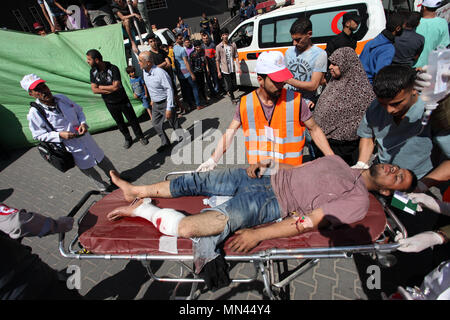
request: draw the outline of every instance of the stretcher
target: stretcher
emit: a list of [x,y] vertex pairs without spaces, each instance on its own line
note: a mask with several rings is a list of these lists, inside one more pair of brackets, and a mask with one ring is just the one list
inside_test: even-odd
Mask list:
[[[169,237],[162,234],[147,220],[136,217],[110,221],[106,217],[107,213],[120,206],[130,205],[124,199],[122,191],[118,189],[108,194],[94,190],[87,192],[68,215],[73,217],[82,211],[78,220],[78,231],[68,247],[65,246],[65,233],[59,234],[59,250],[62,256],[71,259],[114,259],[142,261],[152,280],[177,283],[171,298],[176,299],[195,299],[199,296],[198,284],[204,282],[193,270],[192,239]],[[367,214],[363,220],[350,225],[341,226],[332,230],[323,230],[310,232],[293,237],[262,241],[259,245],[246,254],[236,253],[230,249],[229,244],[233,238],[232,234],[224,243],[225,258],[230,264],[247,263],[253,265],[254,273],[250,277],[233,279],[232,283],[248,283],[261,278],[264,285],[263,293],[270,299],[289,298],[289,283],[306,272],[322,259],[352,258],[353,254],[369,254],[387,267],[393,263],[390,253],[398,248],[399,244],[393,242],[396,232],[401,232],[406,239],[407,235],[406,230],[386,203],[384,198],[370,194],[370,204]],[[172,208],[186,214],[195,214],[208,207],[203,202],[204,197],[195,196],[172,199],[153,198],[154,204],[162,208]],[[180,265],[180,277],[159,277],[151,270],[150,261],[173,261]],[[179,287],[183,282],[191,285],[189,296],[180,298],[176,294]],[[80,210],[92,196],[105,196],[84,210]],[[301,260],[300,264],[291,271],[286,261],[292,259]],[[181,172],[167,174],[167,178]]]

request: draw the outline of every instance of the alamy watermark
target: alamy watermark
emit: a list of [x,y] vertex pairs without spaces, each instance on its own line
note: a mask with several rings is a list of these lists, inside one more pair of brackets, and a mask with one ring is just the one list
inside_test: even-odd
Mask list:
[[80,290],[81,288],[81,270],[79,266],[75,265],[69,265],[66,271],[66,273],[70,275],[67,279],[66,282],[67,288],[71,290],[74,289]]

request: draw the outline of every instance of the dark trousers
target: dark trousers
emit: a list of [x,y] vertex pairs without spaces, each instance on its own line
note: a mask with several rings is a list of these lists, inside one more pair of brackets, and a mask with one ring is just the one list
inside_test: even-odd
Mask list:
[[210,91],[210,94],[218,94],[221,90],[217,73],[217,69],[216,67],[215,60],[208,60],[208,64],[210,72],[210,73],[209,77],[206,73],[206,82]]
[[137,117],[133,108],[129,100],[119,103],[105,103],[109,112],[117,124],[119,130],[124,136],[126,140],[131,141],[132,139],[130,133],[126,124],[123,117],[124,114],[131,126],[136,138],[140,139],[143,138],[143,133],[139,124]]
[[198,88],[199,96],[203,97],[203,98],[206,102],[206,97],[207,97],[206,93],[205,82],[205,73],[203,72],[194,72],[195,78],[196,78],[195,82],[196,82]]
[[[336,140],[332,139],[328,139],[328,144],[329,142],[330,147],[336,155],[340,156],[349,166],[353,166],[358,161],[359,151],[359,140],[345,141]],[[312,141],[313,145],[314,151],[316,157],[320,157],[324,156],[318,147]]]
[[230,98],[234,99],[234,92],[236,89],[236,74],[233,72],[229,74],[222,73],[223,81],[224,79],[225,91],[232,97]]
[[[165,132],[163,128],[163,125],[166,118],[166,113],[167,101],[161,102],[153,102],[152,115],[152,124],[155,129],[161,140],[161,145],[169,145],[170,141]],[[175,110],[172,110],[171,118],[168,121],[170,125],[174,130],[181,129]]]

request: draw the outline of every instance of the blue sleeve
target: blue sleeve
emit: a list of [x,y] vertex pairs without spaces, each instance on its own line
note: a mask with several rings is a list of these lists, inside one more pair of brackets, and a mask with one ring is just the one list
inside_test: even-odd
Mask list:
[[446,159],[450,159],[450,131],[448,130],[444,132],[437,135],[433,137],[433,139],[437,144],[444,155],[445,155]]
[[384,67],[391,64],[392,62],[392,60],[395,54],[395,49],[393,45],[392,47],[386,48],[386,50],[381,54],[378,57],[375,64],[374,75],[376,74]]
[[359,126],[357,130],[357,135],[362,138],[373,138],[374,136],[373,129],[370,127],[368,119],[368,113],[369,115],[369,120],[370,118],[369,109],[371,108],[369,107],[363,117]]

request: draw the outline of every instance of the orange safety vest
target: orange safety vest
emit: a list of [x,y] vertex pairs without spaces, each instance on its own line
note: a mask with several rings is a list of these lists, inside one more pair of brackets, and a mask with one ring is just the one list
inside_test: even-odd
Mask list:
[[[267,120],[259,100],[255,91],[241,98],[240,107],[240,111],[241,121],[244,133],[247,156],[249,164],[253,164],[265,159],[274,159],[278,162],[294,165],[302,164],[303,150],[305,139],[305,128],[303,124],[300,120],[301,94],[290,90],[282,89],[281,95],[276,104],[271,119]],[[267,136],[266,131],[271,135],[270,131],[273,131],[273,137]]]

